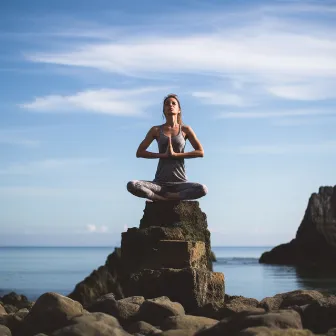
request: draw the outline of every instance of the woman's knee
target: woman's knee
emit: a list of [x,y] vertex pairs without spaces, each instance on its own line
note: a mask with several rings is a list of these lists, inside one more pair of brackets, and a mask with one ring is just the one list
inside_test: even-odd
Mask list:
[[208,189],[206,185],[201,184],[200,187],[200,192],[202,196],[204,196],[208,193]]
[[136,190],[137,180],[131,180],[133,181],[129,181],[127,184],[127,190],[132,193],[133,192]]

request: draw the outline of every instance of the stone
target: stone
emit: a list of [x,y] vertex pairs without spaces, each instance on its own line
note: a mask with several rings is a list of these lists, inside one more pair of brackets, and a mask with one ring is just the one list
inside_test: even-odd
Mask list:
[[24,308],[26,308],[30,309],[32,305],[32,303],[28,300],[26,296],[22,295],[20,295],[14,292],[10,292],[10,293],[3,296],[1,300],[2,301],[4,305],[11,305],[17,308],[17,310]]
[[160,336],[194,336],[195,334],[196,333],[192,330],[180,329],[176,329],[178,330],[171,330],[165,331],[160,334]]
[[332,187],[320,187],[318,193],[313,193],[310,198],[302,221],[297,231],[295,238],[288,243],[277,246],[270,251],[263,253],[259,260],[260,263],[298,265],[307,267],[326,267],[329,265],[334,265],[336,261],[336,186]]
[[159,329],[146,322],[142,321],[136,321],[127,328],[127,331],[132,334],[139,334],[147,336],[148,335],[157,335],[162,333],[162,330]]
[[238,336],[314,336],[314,335],[311,331],[307,330],[287,329],[275,329],[264,327],[253,327],[242,330],[236,335]]
[[244,312],[238,313],[230,317],[224,319],[219,322],[214,326],[196,333],[197,336],[211,336],[234,335],[243,330],[252,327],[263,327],[283,329],[291,328],[296,329],[302,329],[302,324],[300,315],[296,311],[290,310],[280,310],[276,312],[260,313],[248,313]]
[[210,327],[218,323],[218,320],[208,318],[199,316],[185,315],[180,315],[178,316],[173,316],[166,318],[163,322],[160,327],[163,330],[184,329],[191,330],[196,331]]
[[180,303],[171,301],[168,297],[164,296],[152,299],[149,299],[144,301],[140,308],[137,316],[137,320],[145,321],[153,325],[158,326],[162,323],[162,321],[168,317],[173,316],[184,315],[185,313],[184,307]]
[[12,336],[12,334],[9,328],[3,325],[0,325],[0,335],[3,336]]
[[0,315],[6,315],[7,313],[7,312],[4,307],[0,304]]
[[107,298],[98,300],[98,301],[87,309],[91,312],[100,312],[108,314],[115,317],[123,326],[128,324],[134,321],[134,317],[136,316],[140,308],[141,304],[145,301],[144,297],[139,296],[131,297],[119,300],[116,300],[112,298]]
[[129,336],[131,335],[122,329],[117,319],[109,315],[102,313],[87,313],[80,316],[72,318],[69,322],[69,325],[53,332],[52,336],[112,336]]
[[297,290],[278,294],[272,297],[267,297],[262,300],[257,306],[263,308],[267,311],[289,308],[295,306],[301,306],[312,303],[316,302],[320,302],[324,300],[325,296],[321,292],[314,290]]
[[132,274],[125,285],[125,292],[127,296],[136,295],[142,295],[147,298],[156,297],[165,295],[174,301],[180,302],[188,312],[194,311],[210,302],[220,302],[224,301],[224,276],[222,273],[212,272],[204,269],[190,268],[182,269],[166,269],[154,270],[146,269],[140,272]]
[[29,313],[24,320],[19,333],[25,336],[32,336],[40,332],[45,333],[51,332],[57,328],[60,328],[68,324],[71,318],[78,315],[82,315],[85,311],[80,303],[57,293],[48,292],[40,296],[37,300]]
[[336,327],[336,296],[329,296],[331,297],[326,297],[322,300],[316,301],[302,307],[302,314],[301,312],[303,327],[312,331],[319,334],[321,333],[325,333],[329,330]]

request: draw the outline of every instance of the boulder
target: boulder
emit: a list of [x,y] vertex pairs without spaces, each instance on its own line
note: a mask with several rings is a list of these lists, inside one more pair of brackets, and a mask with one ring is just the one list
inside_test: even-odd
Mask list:
[[142,321],[137,321],[130,325],[127,329],[128,332],[132,334],[139,334],[147,336],[148,335],[157,335],[162,333],[162,330],[159,329],[146,322]]
[[112,336],[130,336],[130,334],[123,330],[120,325],[117,319],[109,315],[102,313],[87,313],[80,316],[72,318],[69,322],[69,325],[53,332],[52,336]]
[[243,330],[236,335],[239,336],[314,336],[314,335],[311,331],[307,330],[287,329],[274,329],[266,327],[252,327]]
[[332,187],[320,187],[318,193],[313,193],[310,198],[302,221],[297,231],[296,236],[293,240],[288,243],[279,245],[268,252],[263,253],[259,260],[260,263],[277,264],[282,264],[306,266],[320,266],[325,267],[328,265],[334,265],[336,261],[336,186]]
[[4,306],[7,305],[11,305],[17,308],[17,310],[24,308],[26,308],[30,309],[32,305],[32,302],[29,301],[26,296],[22,295],[20,295],[14,292],[10,292],[10,293],[5,295],[1,298],[1,302],[2,300]]
[[303,327],[312,331],[315,333],[325,333],[329,330],[336,327],[336,296],[330,296],[319,300],[301,307],[301,312]]
[[160,334],[160,336],[194,336],[195,334],[196,333],[192,330],[180,329],[176,329],[178,330],[171,330],[165,331]]
[[108,314],[115,317],[123,326],[128,324],[134,321],[134,318],[137,314],[140,308],[141,304],[145,301],[144,297],[138,296],[131,297],[119,300],[114,300],[116,299],[104,296],[91,306],[87,309],[91,312],[100,312]]
[[218,323],[218,320],[208,318],[199,316],[185,315],[179,315],[177,316],[172,316],[165,319],[162,323],[160,327],[163,330],[177,330],[175,329],[183,330],[188,329],[186,330],[196,331],[211,327],[217,323]]
[[297,329],[302,329],[302,324],[300,315],[296,311],[290,310],[280,310],[276,312],[260,313],[248,313],[244,312],[238,313],[230,317],[224,319],[219,322],[214,326],[196,333],[197,336],[210,336],[235,335],[239,332],[245,329],[252,327],[264,327],[282,329],[292,328]]
[[258,307],[263,308],[267,311],[271,311],[281,309],[291,308],[295,306],[301,306],[312,303],[317,302],[321,302],[325,299],[325,295],[318,291],[314,290],[296,290],[288,292],[277,294],[272,297],[267,297],[262,300],[258,305]]
[[0,335],[3,336],[12,336],[12,334],[9,328],[3,325],[0,325]]
[[28,336],[32,336],[40,332],[43,333],[48,333],[54,330],[62,327],[68,325],[70,319],[75,316],[82,315],[85,311],[80,303],[71,299],[56,293],[49,292],[44,294],[39,297],[29,313],[25,318],[19,332],[20,335]]
[[3,306],[3,305],[0,304],[0,315],[6,315],[7,313],[7,312]]
[[152,299],[149,299],[144,301],[140,308],[137,316],[137,320],[145,321],[155,326],[159,326],[167,317],[174,316],[184,315],[185,313],[184,307],[180,303],[171,301],[168,297],[164,296]]

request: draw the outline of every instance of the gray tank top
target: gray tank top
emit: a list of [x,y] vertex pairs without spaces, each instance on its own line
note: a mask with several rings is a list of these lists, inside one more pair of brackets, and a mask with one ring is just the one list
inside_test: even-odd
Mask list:
[[[165,159],[159,159],[157,170],[155,176],[154,182],[166,183],[187,182],[187,177],[185,171],[184,159],[171,159],[167,158]],[[172,144],[175,153],[183,153],[186,143],[182,133],[181,124],[179,128],[179,133],[175,136],[171,136]],[[161,125],[160,128],[159,136],[157,140],[158,145],[159,153],[165,153],[167,149],[168,143],[168,138],[163,132],[163,125]]]

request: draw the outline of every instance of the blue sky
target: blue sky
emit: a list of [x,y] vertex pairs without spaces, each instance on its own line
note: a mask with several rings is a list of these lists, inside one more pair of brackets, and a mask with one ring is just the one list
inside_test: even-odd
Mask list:
[[[213,245],[273,245],[293,239],[303,216],[310,195],[323,185],[335,185],[336,162],[336,38],[336,1],[142,1],[30,1],[1,2],[0,9],[0,112],[0,245],[119,245],[121,231],[138,225],[146,202],[126,192],[126,182],[135,179],[153,180],[158,160],[137,159],[134,152],[150,127],[162,123],[162,99],[167,93],[174,92],[180,97],[184,122],[193,128],[204,147],[205,158],[185,160],[189,180],[207,184],[209,194],[200,200],[200,206],[207,215]],[[150,150],[158,150],[154,142]]]

